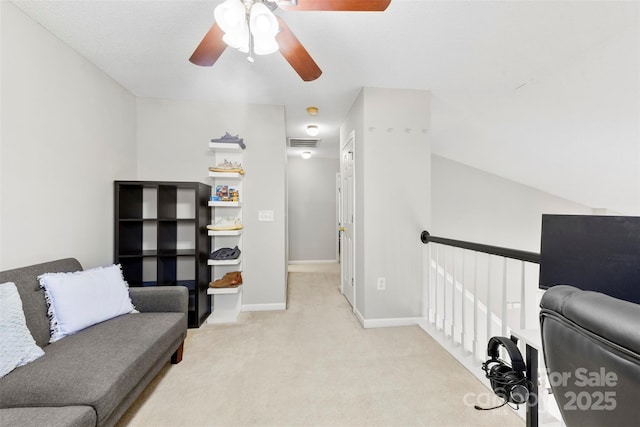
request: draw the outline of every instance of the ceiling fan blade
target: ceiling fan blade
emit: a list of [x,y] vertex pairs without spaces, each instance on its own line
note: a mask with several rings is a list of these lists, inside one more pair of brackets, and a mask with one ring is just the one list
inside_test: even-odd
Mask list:
[[297,5],[295,1],[288,0],[286,1],[278,1],[277,3],[280,8],[291,11],[384,11],[389,5],[392,0],[297,0]]
[[211,66],[216,62],[227,46],[227,45],[222,39],[224,33],[217,23],[214,23],[189,59],[190,62],[200,66]]
[[280,30],[276,36],[276,40],[279,46],[279,51],[304,81],[312,81],[318,78],[323,73],[308,52],[281,18],[277,17]]

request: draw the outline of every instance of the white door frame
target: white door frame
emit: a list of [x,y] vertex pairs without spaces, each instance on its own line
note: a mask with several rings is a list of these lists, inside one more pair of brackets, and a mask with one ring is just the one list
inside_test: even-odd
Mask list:
[[[343,158],[343,150],[349,145],[351,145],[351,171],[352,175],[351,182],[351,191],[346,193],[351,195],[352,199],[351,203],[352,217],[350,225],[351,225],[351,267],[352,294],[350,299],[345,293],[344,270],[346,267],[344,261],[344,254],[349,250],[344,246],[345,239],[341,239],[342,244],[340,257],[341,265],[341,292],[347,299],[351,303],[353,312],[356,312],[356,249],[356,235],[355,231],[356,217],[356,199],[355,192],[356,188],[355,181],[355,129],[349,135],[345,142],[341,144],[340,153],[340,170],[342,179],[344,179]],[[344,212],[341,215],[341,220],[344,220]],[[345,193],[344,188],[341,188],[343,194]],[[344,205],[340,208],[344,210]],[[344,221],[340,224],[343,226]]]
[[342,224],[342,206],[341,183],[341,174],[339,171],[336,175],[336,215],[335,219],[338,226],[338,233],[336,237],[335,252],[335,256],[336,262],[340,263],[341,237],[341,233],[339,229]]

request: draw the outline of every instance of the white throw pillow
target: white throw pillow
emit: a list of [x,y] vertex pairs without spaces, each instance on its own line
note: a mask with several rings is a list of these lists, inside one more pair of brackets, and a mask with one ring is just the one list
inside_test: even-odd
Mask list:
[[23,311],[22,302],[15,284],[10,282],[0,284],[0,379],[14,369],[35,360],[43,355],[44,351],[37,345],[26,324],[26,320]]
[[124,314],[136,312],[129,295],[128,286],[123,277],[120,265],[113,265],[108,267],[102,267],[71,273],[48,273],[38,276],[40,286],[44,289],[49,309],[50,327],[51,331],[50,342],[53,342],[93,325]]

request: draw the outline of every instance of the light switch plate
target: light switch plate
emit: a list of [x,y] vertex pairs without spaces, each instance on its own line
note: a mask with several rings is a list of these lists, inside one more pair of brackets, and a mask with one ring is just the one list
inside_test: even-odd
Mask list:
[[258,220],[261,221],[265,221],[270,222],[274,221],[274,211],[270,210],[260,210],[258,213]]

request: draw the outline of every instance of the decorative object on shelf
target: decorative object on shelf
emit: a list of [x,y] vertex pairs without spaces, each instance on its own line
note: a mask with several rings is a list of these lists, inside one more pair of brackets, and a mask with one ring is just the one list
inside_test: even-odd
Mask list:
[[217,143],[221,143],[238,144],[242,149],[246,149],[246,145],[244,143],[242,138],[241,138],[237,135],[234,136],[226,132],[225,135],[220,138],[210,140],[212,141],[210,142]]
[[216,193],[211,195],[209,198],[209,206],[240,206],[239,192],[235,188],[231,188],[227,185],[222,185],[216,189]]
[[209,286],[213,288],[227,288],[240,286],[242,283],[242,277],[241,272],[237,271],[227,273],[220,279],[210,282]]
[[235,248],[230,248],[226,247],[217,249],[211,253],[210,259],[217,260],[227,260],[238,259],[241,253],[241,251],[236,244]]
[[239,193],[238,189],[231,187],[227,185],[216,185],[215,194],[211,195],[210,201],[235,202],[239,202]]
[[216,172],[221,172],[228,173],[235,172],[244,175],[244,171],[241,164],[242,163],[229,161],[225,158],[224,161],[213,167],[209,167],[209,171]]
[[216,220],[214,224],[207,225],[207,229],[216,231],[217,230],[238,230],[244,228],[239,218],[233,217],[221,217]]

